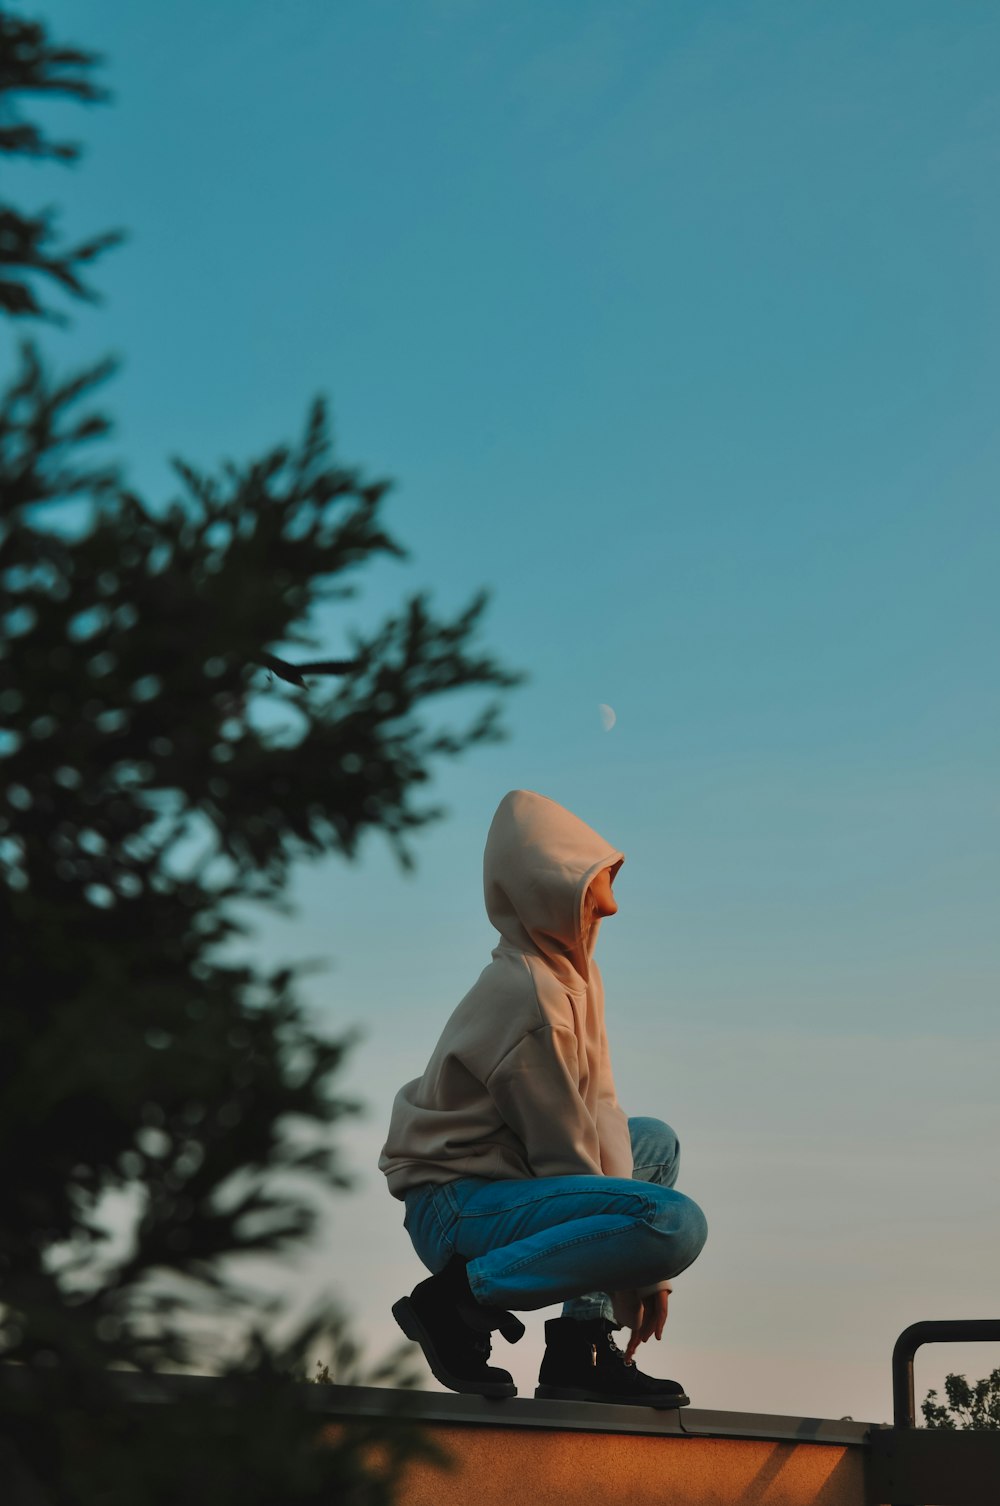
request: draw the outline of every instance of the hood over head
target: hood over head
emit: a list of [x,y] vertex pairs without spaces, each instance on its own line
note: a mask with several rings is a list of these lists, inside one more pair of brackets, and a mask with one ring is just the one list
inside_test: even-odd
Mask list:
[[487,839],[484,860],[484,892],[488,917],[505,941],[521,951],[535,952],[557,966],[568,961],[582,980],[586,981],[600,921],[584,926],[584,898],[591,882],[605,867],[617,872],[625,856],[569,810],[533,791],[515,790],[504,796],[494,816]]

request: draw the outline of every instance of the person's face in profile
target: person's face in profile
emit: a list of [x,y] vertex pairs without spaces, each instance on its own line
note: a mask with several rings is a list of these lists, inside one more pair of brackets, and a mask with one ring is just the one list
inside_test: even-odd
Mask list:
[[613,871],[610,867],[603,870],[592,880],[587,893],[587,907],[588,923],[593,923],[594,920],[614,915],[619,908],[613,893]]

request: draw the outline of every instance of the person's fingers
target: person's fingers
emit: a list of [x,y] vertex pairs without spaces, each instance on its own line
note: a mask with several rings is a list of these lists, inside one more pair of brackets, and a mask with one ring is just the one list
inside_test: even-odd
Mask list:
[[642,1320],[642,1338],[643,1342],[655,1335],[657,1339],[661,1339],[666,1313],[666,1292],[656,1292],[647,1295],[644,1299],[644,1308]]
[[643,1330],[645,1313],[643,1302],[640,1298],[637,1302],[629,1339],[626,1349],[626,1360],[631,1361],[639,1345],[643,1339]]
[[633,1353],[640,1343],[644,1343],[649,1335],[649,1311],[644,1302],[639,1307],[635,1322],[632,1326],[632,1335],[630,1341],[630,1348]]
[[668,1310],[668,1292],[660,1291],[648,1295],[635,1303],[633,1308],[623,1325],[630,1328],[631,1332],[625,1354],[627,1360],[632,1361],[639,1345],[655,1335],[657,1339],[661,1339]]

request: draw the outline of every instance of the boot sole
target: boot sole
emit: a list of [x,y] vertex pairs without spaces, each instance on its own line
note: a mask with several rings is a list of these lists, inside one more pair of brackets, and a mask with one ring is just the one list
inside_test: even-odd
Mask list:
[[392,1313],[397,1323],[407,1338],[419,1344],[432,1373],[439,1382],[449,1389],[462,1394],[478,1394],[491,1399],[506,1399],[516,1396],[517,1390],[513,1382],[479,1382],[463,1379],[454,1375],[446,1369],[440,1360],[433,1342],[409,1298],[403,1298],[393,1304]]
[[690,1398],[684,1394],[668,1394],[641,1396],[621,1396],[584,1388],[563,1387],[541,1384],[536,1387],[534,1394],[536,1399],[554,1399],[572,1401],[583,1401],[635,1406],[649,1406],[659,1410],[674,1410],[690,1404]]

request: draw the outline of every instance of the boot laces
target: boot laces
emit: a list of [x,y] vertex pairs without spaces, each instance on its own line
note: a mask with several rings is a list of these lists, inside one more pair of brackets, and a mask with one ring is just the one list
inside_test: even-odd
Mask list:
[[627,1358],[625,1354],[618,1346],[615,1342],[612,1330],[608,1330],[606,1337],[608,1345],[614,1359],[627,1366],[634,1367],[635,1361]]

